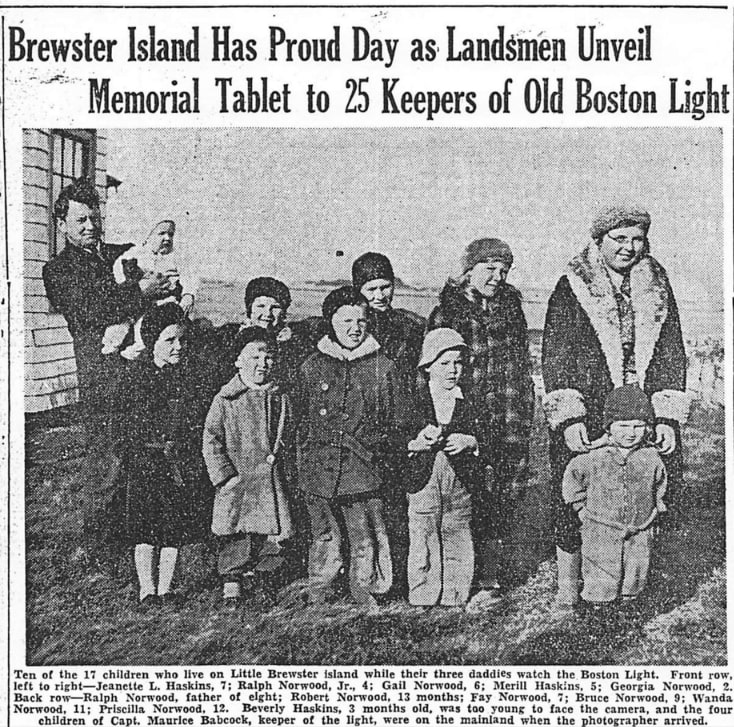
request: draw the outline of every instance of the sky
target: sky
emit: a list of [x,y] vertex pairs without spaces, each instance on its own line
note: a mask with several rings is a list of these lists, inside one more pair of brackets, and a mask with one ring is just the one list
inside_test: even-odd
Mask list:
[[610,203],[630,200],[651,213],[650,250],[667,269],[678,298],[707,300],[721,308],[723,253],[722,133],[716,128],[448,129],[255,129],[109,129],[107,172],[123,181],[117,191],[110,190],[107,211],[107,242],[141,242],[158,219],[176,219],[179,254],[203,276],[237,281],[268,273],[292,284],[307,280],[349,277],[352,260],[369,249],[389,255],[398,276],[416,287],[439,287],[449,275],[457,274],[461,253],[467,242],[480,237],[500,237],[512,246],[516,262],[509,279],[520,288],[551,289],[569,259],[587,243],[593,214]]

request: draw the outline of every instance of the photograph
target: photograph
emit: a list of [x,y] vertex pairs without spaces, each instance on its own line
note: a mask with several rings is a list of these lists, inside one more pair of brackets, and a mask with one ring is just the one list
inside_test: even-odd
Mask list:
[[473,128],[425,125],[360,128],[23,128],[22,157],[25,469],[25,663],[29,666],[94,665],[727,665],[725,474],[725,298],[726,130],[717,126]]

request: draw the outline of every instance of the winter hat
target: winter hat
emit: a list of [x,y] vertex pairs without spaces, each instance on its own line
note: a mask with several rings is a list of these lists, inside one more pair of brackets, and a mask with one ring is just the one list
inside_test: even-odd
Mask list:
[[247,315],[251,315],[251,311],[252,305],[255,299],[261,296],[266,296],[275,299],[286,312],[291,303],[291,296],[288,287],[282,282],[271,277],[259,277],[251,280],[246,287],[245,296],[245,304]]
[[428,367],[432,364],[446,351],[456,349],[466,349],[467,345],[463,338],[456,330],[444,327],[440,327],[432,330],[427,333],[423,343],[420,360],[418,364],[418,368],[424,368]]
[[467,246],[462,256],[462,272],[466,272],[471,269],[478,263],[482,262],[499,261],[510,267],[513,262],[513,255],[510,246],[502,240],[494,238],[483,238],[471,242]]
[[335,336],[331,321],[333,316],[340,307],[345,306],[368,306],[368,302],[362,294],[352,286],[343,286],[330,292],[323,301],[322,308],[322,315],[328,327],[329,336],[335,340]]
[[605,209],[599,213],[592,223],[591,230],[592,239],[599,240],[610,231],[619,228],[624,227],[639,226],[647,233],[651,223],[651,218],[648,212],[632,205],[620,205]]
[[604,424],[607,429],[612,422],[622,421],[639,420],[652,424],[655,419],[655,413],[648,397],[637,385],[629,384],[614,389],[610,392],[605,401],[604,414]]
[[276,350],[276,340],[274,334],[268,329],[263,328],[259,326],[249,326],[240,330],[233,341],[233,355],[238,356],[247,344],[254,342],[263,342],[267,344],[269,349]]
[[367,252],[355,260],[352,266],[352,278],[355,289],[359,291],[368,281],[379,279],[384,279],[394,282],[395,278],[394,272],[390,261],[385,255],[375,252]]
[[141,325],[140,334],[146,349],[152,350],[164,329],[172,325],[183,325],[185,321],[185,315],[179,305],[175,303],[166,303],[166,304],[152,307],[144,316]]

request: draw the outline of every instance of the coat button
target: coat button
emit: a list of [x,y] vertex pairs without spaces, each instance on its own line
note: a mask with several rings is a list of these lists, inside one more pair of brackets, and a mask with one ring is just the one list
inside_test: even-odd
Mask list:
[[276,459],[274,454],[268,454],[266,458],[266,462],[269,464],[273,464],[275,462],[275,458]]
[[323,382],[321,385],[321,390],[324,391],[328,391],[329,387],[329,385],[327,382]]
[[326,416],[327,412],[327,410],[326,408],[322,408],[321,410],[320,408],[319,414],[322,416]]

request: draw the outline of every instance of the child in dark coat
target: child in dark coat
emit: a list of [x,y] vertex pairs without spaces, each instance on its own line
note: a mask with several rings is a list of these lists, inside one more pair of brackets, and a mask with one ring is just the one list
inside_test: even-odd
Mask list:
[[299,486],[305,496],[310,518],[312,541],[309,553],[309,586],[312,593],[331,586],[338,577],[347,558],[351,594],[356,601],[365,605],[375,605],[374,594],[385,594],[391,587],[393,566],[383,510],[383,488],[391,457],[404,451],[407,440],[408,403],[401,378],[394,364],[383,354],[377,341],[367,333],[367,300],[349,285],[332,291],[323,302],[323,318],[330,332],[320,340],[316,351],[302,364],[299,403],[301,420],[299,426]]
[[467,346],[461,335],[453,329],[439,327],[429,332],[424,340],[419,367],[427,377],[427,390],[421,397],[422,428],[407,445],[410,454],[408,508],[410,543],[408,562],[409,603],[419,606],[463,606],[468,600],[474,573],[474,549],[472,539],[472,493],[484,491],[486,481],[489,451],[485,426],[478,410],[464,395],[460,386]]

